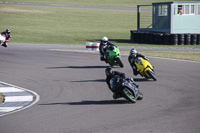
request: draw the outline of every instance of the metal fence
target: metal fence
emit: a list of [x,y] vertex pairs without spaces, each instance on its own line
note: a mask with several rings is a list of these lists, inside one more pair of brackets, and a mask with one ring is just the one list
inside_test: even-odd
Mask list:
[[147,29],[152,28],[152,5],[138,5],[137,8],[137,30],[142,29]]

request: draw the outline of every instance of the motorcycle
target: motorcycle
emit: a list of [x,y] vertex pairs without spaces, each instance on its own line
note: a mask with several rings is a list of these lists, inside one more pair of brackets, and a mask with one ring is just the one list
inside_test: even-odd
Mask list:
[[117,66],[120,66],[122,69],[124,67],[123,62],[122,64],[120,50],[115,46],[108,46],[105,52],[106,52],[106,57],[108,62],[110,66],[115,66],[113,65]]
[[154,67],[151,65],[149,61],[141,57],[137,57],[135,60],[135,63],[139,72],[141,76],[146,78],[149,79],[147,78],[152,78],[155,82],[157,79],[155,75]]
[[0,35],[0,45],[4,44],[4,43],[6,40],[5,35],[4,37],[1,33]]
[[142,100],[143,98],[143,94],[141,93],[139,88],[138,85],[134,84],[134,83],[127,79],[122,79],[119,75],[115,75],[110,81],[111,89],[111,91],[116,92],[117,92],[121,95],[127,100],[132,103],[136,103],[136,100]]

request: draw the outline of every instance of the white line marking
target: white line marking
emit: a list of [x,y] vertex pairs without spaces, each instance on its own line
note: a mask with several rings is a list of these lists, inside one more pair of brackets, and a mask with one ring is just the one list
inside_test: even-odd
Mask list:
[[1,93],[12,92],[23,92],[25,90],[21,90],[13,87],[0,87],[0,91]]
[[5,101],[6,102],[21,102],[28,101],[28,102],[33,100],[33,96],[31,95],[29,96],[6,96]]
[[[30,102],[30,104],[24,107],[25,106],[11,107],[10,110],[12,110],[8,112],[5,110],[9,110],[9,108],[1,107],[0,108],[0,112],[3,111],[5,111],[5,113],[0,115],[1,116],[3,116],[13,113],[26,109],[37,103],[40,99],[40,97],[36,92],[23,88],[12,85],[7,83],[3,82],[0,81],[1,84],[4,84],[8,86],[11,86],[12,89],[12,87],[18,89],[22,91],[26,91],[30,93],[35,96],[34,101],[32,102]],[[7,97],[5,97],[5,100],[7,100]],[[6,103],[5,101],[4,103]]]
[[8,112],[22,108],[23,108],[23,106],[20,106],[16,107],[2,107],[0,108],[0,112]]

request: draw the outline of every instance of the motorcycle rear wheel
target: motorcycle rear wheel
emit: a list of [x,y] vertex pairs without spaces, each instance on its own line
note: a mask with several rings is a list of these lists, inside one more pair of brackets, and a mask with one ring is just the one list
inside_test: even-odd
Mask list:
[[147,73],[155,82],[157,79],[154,74],[154,73],[148,70]]
[[124,98],[133,103],[136,103],[136,97],[134,95],[128,88],[124,87],[121,91],[122,94]]

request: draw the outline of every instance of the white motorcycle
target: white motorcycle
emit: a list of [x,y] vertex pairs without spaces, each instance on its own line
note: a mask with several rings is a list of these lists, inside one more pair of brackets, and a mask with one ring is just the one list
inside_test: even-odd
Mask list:
[[4,44],[5,40],[6,42],[6,37],[1,34],[0,35],[0,45]]

